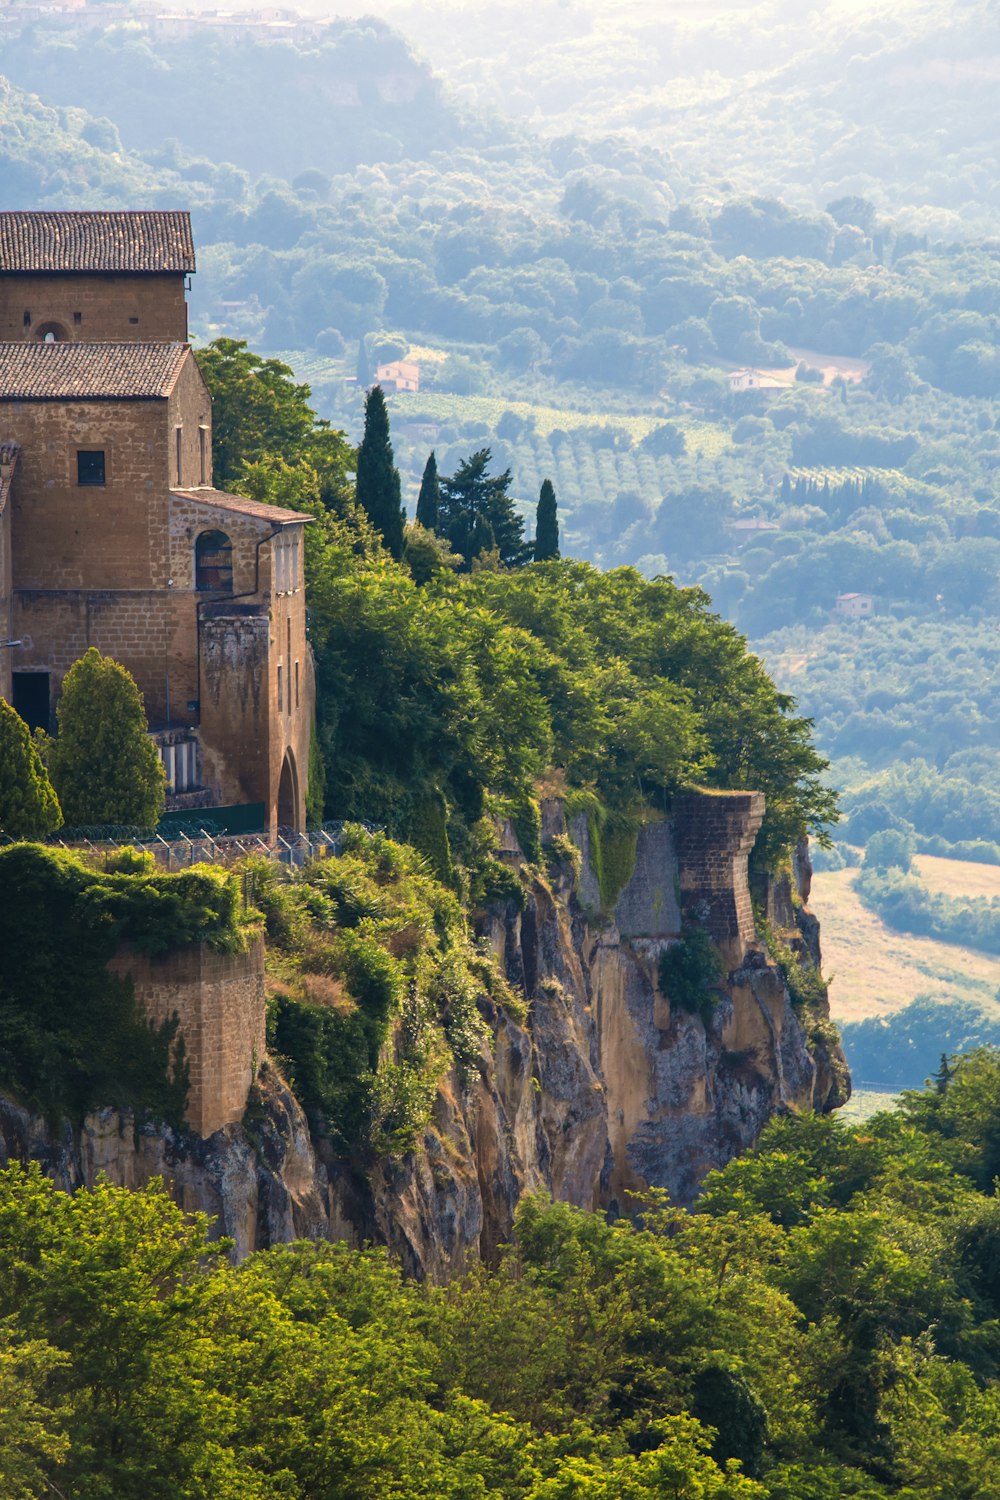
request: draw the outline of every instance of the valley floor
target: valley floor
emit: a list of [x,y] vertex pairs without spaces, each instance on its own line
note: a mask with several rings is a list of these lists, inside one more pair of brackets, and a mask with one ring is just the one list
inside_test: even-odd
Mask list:
[[[830,988],[831,1014],[840,1024],[898,1012],[920,995],[929,995],[940,1002],[971,1001],[988,1010],[1000,987],[1000,958],[936,940],[893,931],[863,905],[851,887],[856,871],[849,869],[815,874],[810,904],[821,921],[824,972],[833,976]],[[916,871],[930,888],[944,890],[949,894],[1000,895],[1000,868],[920,856],[915,861]]]

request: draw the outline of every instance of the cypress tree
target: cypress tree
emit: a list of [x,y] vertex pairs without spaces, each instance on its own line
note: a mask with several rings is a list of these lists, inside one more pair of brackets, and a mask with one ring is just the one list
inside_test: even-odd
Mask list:
[[59,804],[28,727],[10,704],[0,697],[0,831],[14,838],[39,839],[53,832],[62,822]]
[[382,537],[387,548],[396,561],[402,557],[405,517],[401,501],[400,475],[394,465],[394,457],[389,434],[389,419],[382,390],[376,384],[366,397],[364,437],[358,451],[356,482],[357,499]]
[[542,484],[536,514],[536,523],[534,547],[534,562],[540,562],[558,559],[560,555],[559,542],[559,532],[556,496],[551,482],[547,477]]
[[50,756],[52,780],[68,826],[124,824],[146,828],[156,825],[164,808],[165,784],[158,753],[150,737],[141,693],[127,669],[92,647],[67,671],[57,712],[58,734]]
[[435,452],[431,451],[423,472],[416,510],[416,522],[431,531],[437,532],[440,497],[440,489]]

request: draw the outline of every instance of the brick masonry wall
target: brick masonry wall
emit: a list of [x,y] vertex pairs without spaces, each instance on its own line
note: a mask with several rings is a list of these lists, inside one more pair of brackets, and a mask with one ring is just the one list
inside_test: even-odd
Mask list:
[[[166,400],[140,401],[0,402],[0,427],[8,438],[22,445],[11,493],[15,589],[84,589],[146,588],[161,584],[156,528],[166,526]],[[106,457],[106,483],[102,486],[79,486],[76,459],[79,450],[104,450]]]
[[[0,514],[0,641],[13,637],[13,620],[11,570],[12,564],[10,542],[10,506],[9,501]],[[12,649],[0,647],[0,697],[11,700]]]
[[[70,275],[0,275],[0,341],[20,341],[39,337],[38,330],[48,323],[58,323],[71,341],[187,340],[187,313],[183,275],[172,274]],[[25,324],[25,314],[30,315],[30,323]]]
[[203,945],[190,945],[156,957],[122,948],[108,966],[113,973],[132,977],[136,995],[151,1023],[159,1024],[176,1014],[184,1041],[190,1084],[186,1117],[189,1126],[204,1138],[242,1119],[250,1087],[266,1048],[263,942],[258,939],[245,954],[220,954]]
[[[170,484],[178,488],[190,488],[211,483],[211,397],[194,357],[186,359],[168,402],[169,441],[173,445],[170,452]],[[205,477],[202,473],[199,432],[200,427],[206,428]],[[182,428],[181,453],[181,473],[177,473],[175,428]]]
[[671,819],[678,862],[678,875],[683,919],[701,924],[718,945],[730,970],[739,966],[756,935],[748,877],[748,857],[763,820],[766,802],[762,792],[705,793],[693,791],[680,794],[675,800]]

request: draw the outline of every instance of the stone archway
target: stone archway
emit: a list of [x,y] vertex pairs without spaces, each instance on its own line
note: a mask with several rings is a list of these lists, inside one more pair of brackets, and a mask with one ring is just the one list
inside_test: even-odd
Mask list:
[[289,748],[284,757],[278,791],[277,820],[279,829],[290,829],[296,832],[300,831],[299,798],[299,782],[293,752]]

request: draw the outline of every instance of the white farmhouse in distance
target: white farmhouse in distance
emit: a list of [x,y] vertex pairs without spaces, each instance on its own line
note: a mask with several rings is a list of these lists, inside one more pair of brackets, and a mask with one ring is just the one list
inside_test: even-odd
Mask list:
[[728,377],[730,391],[734,393],[749,390],[776,390],[787,389],[787,384],[755,369],[741,369],[730,372]]
[[862,618],[870,616],[874,609],[874,597],[870,594],[851,592],[838,595],[835,601],[834,613],[846,618]]

